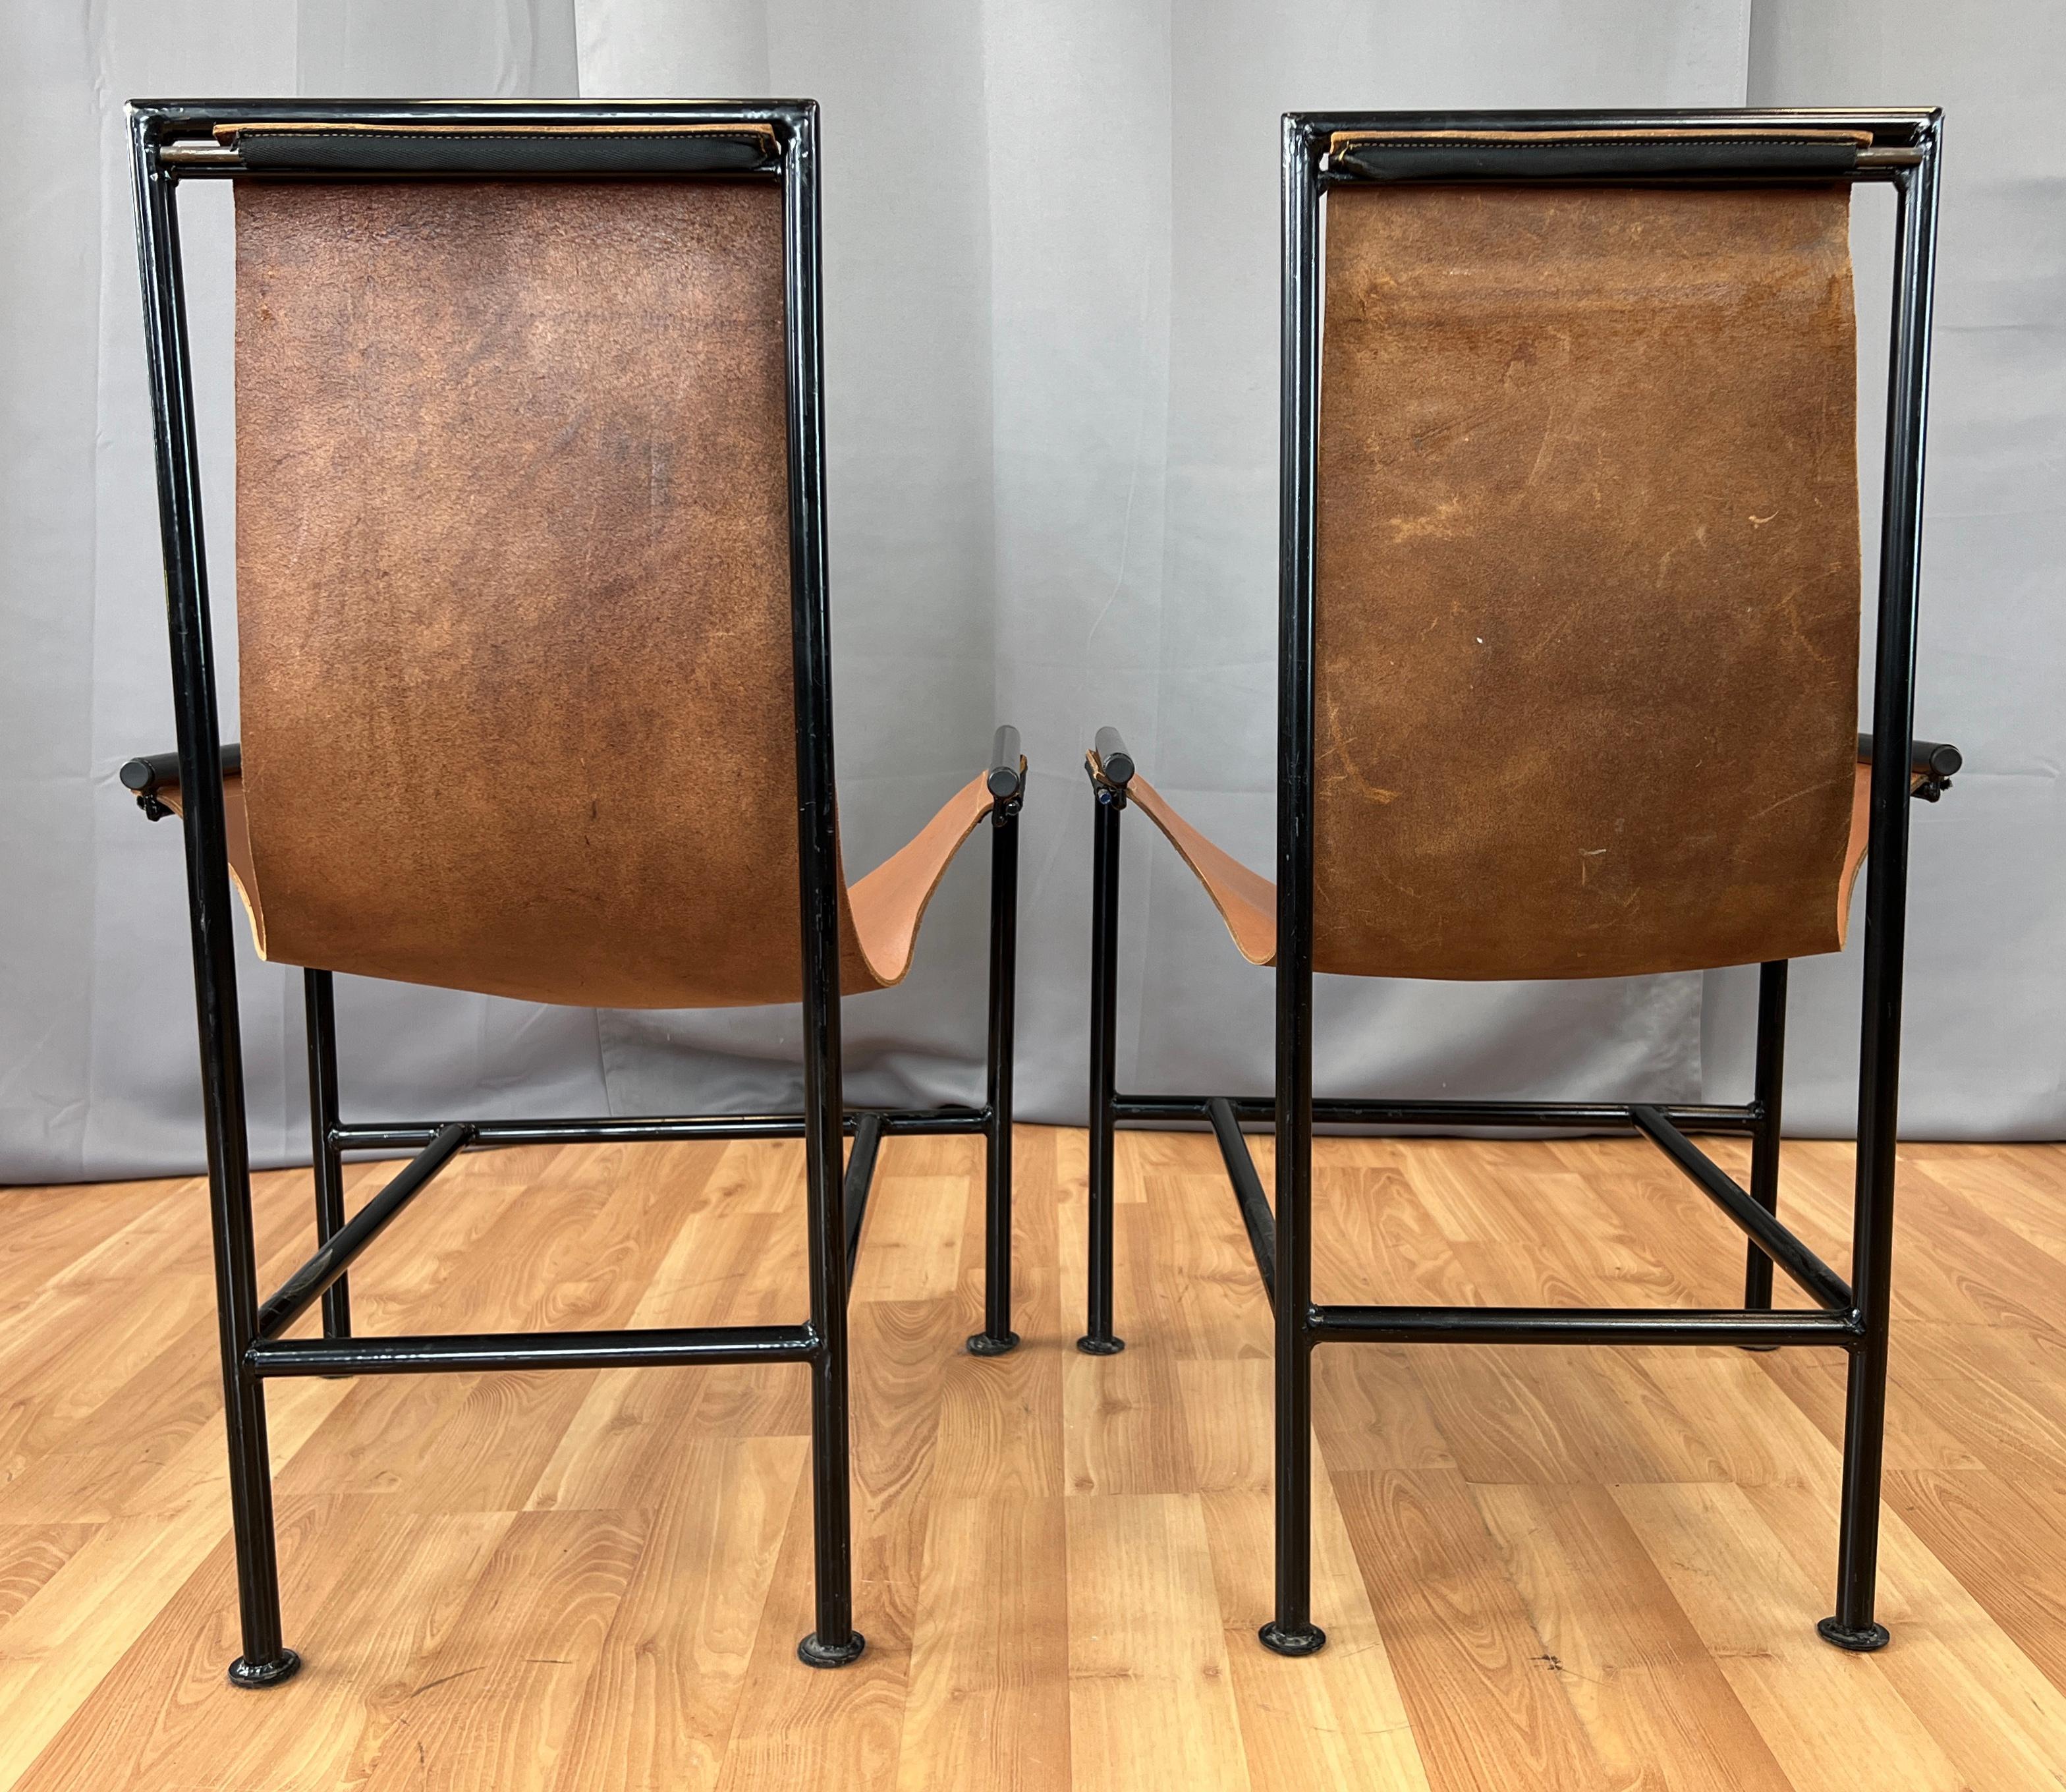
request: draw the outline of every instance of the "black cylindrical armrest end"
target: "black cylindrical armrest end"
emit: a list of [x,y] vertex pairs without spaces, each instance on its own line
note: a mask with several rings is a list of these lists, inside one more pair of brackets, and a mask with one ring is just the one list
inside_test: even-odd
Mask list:
[[985,783],[994,799],[1003,801],[1022,794],[1024,763],[1019,730],[1010,724],[1003,724],[997,728]]
[[[179,758],[176,751],[140,756],[126,762],[119,770],[119,780],[124,787],[140,797],[150,796],[162,787],[180,782]],[[220,771],[225,777],[241,775],[241,744],[228,742],[220,748]]]
[[[1948,785],[1951,778],[1963,768],[1963,752],[1954,744],[1917,739],[1911,740],[1908,765],[1912,774],[1925,781],[1915,793],[1933,802]],[[1874,758],[1874,736],[1867,732],[1857,736],[1857,760],[1861,764],[1870,764]]]
[[1911,762],[1914,769],[1927,772],[1934,778],[1947,780],[1963,769],[1963,754],[1955,745],[1947,743],[1934,743],[1918,740],[1914,743]]
[[1104,726],[1096,732],[1094,748],[1104,779],[1112,785],[1124,785],[1135,774],[1135,764],[1116,728]]

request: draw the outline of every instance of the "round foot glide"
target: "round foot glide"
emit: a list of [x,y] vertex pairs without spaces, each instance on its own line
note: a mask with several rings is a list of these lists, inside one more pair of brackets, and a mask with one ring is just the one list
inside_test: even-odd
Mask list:
[[303,1665],[300,1656],[291,1648],[284,1648],[273,1660],[253,1665],[241,1656],[232,1662],[226,1675],[232,1685],[249,1689],[261,1689],[285,1683],[296,1675]]
[[1851,1652],[1873,1652],[1887,1647],[1891,1636],[1886,1627],[1875,1622],[1859,1629],[1844,1625],[1833,1616],[1820,1620],[1816,1628],[1822,1639],[1832,1645]]
[[999,1335],[982,1332],[970,1336],[966,1341],[966,1348],[970,1354],[979,1356],[996,1356],[1008,1353],[1017,1348],[1020,1341],[1019,1335],[1012,1330]]
[[1082,1353],[1096,1356],[1112,1356],[1122,1352],[1125,1348],[1124,1340],[1115,1336],[1101,1339],[1087,1335],[1076,1340],[1076,1348]]
[[1257,1636],[1264,1647],[1281,1656],[1296,1657],[1312,1655],[1324,1647],[1327,1640],[1324,1630],[1310,1623],[1300,1628],[1286,1628],[1273,1620],[1260,1628]]
[[836,1648],[821,1644],[815,1632],[804,1637],[796,1648],[799,1659],[806,1664],[817,1668],[833,1668],[848,1665],[859,1658],[865,1648],[865,1637],[856,1630],[850,1632],[846,1644]]
[[1747,1344],[1737,1347],[1748,1352],[1755,1353],[1773,1353],[1783,1347],[1776,1344],[1751,1345]]

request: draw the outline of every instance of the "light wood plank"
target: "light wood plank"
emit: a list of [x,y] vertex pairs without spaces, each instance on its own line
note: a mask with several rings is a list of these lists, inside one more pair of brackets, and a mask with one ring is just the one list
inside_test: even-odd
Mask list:
[[1236,1792],[1250,1783],[1221,1625],[1203,1508],[1198,1496],[1173,1494],[1104,1494],[1067,1501],[1071,1734],[1076,1786],[1087,1788],[1181,1786],[1201,1792]]
[[[0,1194],[0,1787],[261,1792],[406,1785],[558,1792],[593,1787],[1060,1787],[1743,1788],[2062,1786],[2066,1725],[2066,1151],[2054,1146],[1904,1147],[1882,1607],[1896,1640],[1876,1658],[1842,1656],[1813,1636],[1833,1571],[1843,1364],[1839,1352],[1330,1347],[1315,1358],[1315,1613],[1333,1640],[1317,1658],[1282,1661],[1254,1640],[1271,1601],[1271,1327],[1213,1142],[1205,1133],[1120,1135],[1117,1359],[1083,1358],[1084,1135],[1023,1128],[1016,1141],[1019,1352],[984,1360],[961,1350],[982,1318],[981,1141],[966,1137],[886,1141],[852,1310],[857,1619],[872,1644],[857,1667],[814,1673],[794,1659],[812,1617],[808,1373],[800,1368],[274,1382],[269,1389],[287,1635],[310,1664],[287,1688],[253,1696],[223,1681],[237,1643],[204,1190],[195,1180]],[[483,1152],[460,1160],[353,1275],[363,1331],[786,1322],[805,1311],[801,1152],[790,1141]],[[1343,1300],[1729,1302],[1742,1273],[1735,1234],[1643,1141],[1322,1139],[1315,1147],[1321,1291]],[[1825,1257],[1845,1261],[1853,1153],[1845,1144],[1788,1141],[1781,1209]],[[306,1170],[254,1179],[263,1279],[284,1277],[314,1236]],[[379,1162],[347,1173],[354,1206],[395,1172]]]
[[1863,1783],[1890,1783],[1952,1792],[1966,1783],[1937,1739],[1902,1697],[1878,1657],[1838,1651],[1819,1639],[1814,1626],[1831,1608],[1826,1576],[1813,1576],[1795,1560],[1742,1489],[1713,1484],[1619,1487],[1611,1495],[1798,1792],[1833,1792]]
[[897,1784],[902,1792],[931,1792],[931,1788],[981,1785],[1009,1792],[1066,1792],[1072,1782],[1067,1644],[1070,1628],[1065,1581],[1052,1570],[1066,1553],[1065,1502],[1058,1494],[950,1497],[934,1502],[901,1733]]

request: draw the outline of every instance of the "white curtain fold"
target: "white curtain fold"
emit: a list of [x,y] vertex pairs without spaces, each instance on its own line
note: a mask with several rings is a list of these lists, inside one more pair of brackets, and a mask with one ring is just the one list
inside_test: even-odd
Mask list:
[[[2066,25],[2040,0],[1893,10],[1855,0],[1482,0],[1448,6],[1245,0],[889,0],[864,8],[788,0],[298,0],[289,5],[52,0],[0,17],[0,77],[18,146],[0,171],[0,728],[13,776],[0,786],[0,1180],[98,1178],[192,1169],[201,1162],[189,960],[176,828],[146,825],[113,778],[124,757],[171,744],[169,683],[121,103],[160,94],[811,95],[824,107],[828,409],[840,788],[849,866],[883,857],[978,765],[997,720],[1021,727],[1034,773],[1023,825],[1019,1087],[1022,1118],[1080,1121],[1084,1108],[1089,804],[1080,758],[1096,725],[1117,724],[1157,783],[1229,849],[1266,870],[1274,830],[1278,115],[1296,107],[1943,103],[1949,110],[1918,728],[1964,746],[1972,769],[1915,827],[1904,1125],[1913,1136],[2034,1137],[2066,1133],[2066,862],[2060,477],[2066,424],[2064,172],[2039,122],[2066,66]],[[593,1014],[340,979],[346,1109],[365,1118],[762,1108],[798,1100],[795,1011]],[[1441,985],[1322,979],[1315,1047],[1323,1092],[1733,1099],[1748,1087],[1752,973],[1579,984]],[[1120,1073],[1130,1088],[1262,1090],[1270,1078],[1271,979],[1242,963],[1188,872],[1137,822],[1126,831]],[[986,864],[979,836],[933,905],[909,983],[845,1006],[849,1098],[863,1102],[970,1099],[981,1087]],[[227,205],[201,184],[184,201],[219,634],[233,639]],[[1857,1037],[1857,940],[1848,954],[1797,967],[1789,1103],[1797,1130],[1848,1131]],[[299,978],[244,955],[242,1007],[256,1161],[306,1161]],[[1860,206],[1860,294],[1882,290],[1885,229]]]

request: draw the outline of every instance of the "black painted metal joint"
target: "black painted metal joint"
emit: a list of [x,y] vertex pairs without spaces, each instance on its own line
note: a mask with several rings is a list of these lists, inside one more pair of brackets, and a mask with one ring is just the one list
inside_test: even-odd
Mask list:
[[[176,813],[157,795],[160,789],[180,783],[178,752],[171,751],[132,758],[119,768],[120,783],[135,795],[140,808],[147,819],[156,822]],[[241,775],[241,744],[229,742],[220,748],[221,773],[225,777]]]
[[1127,807],[1128,786],[1136,772],[1135,762],[1116,728],[1103,727],[1096,731],[1094,748],[1086,755],[1085,769],[1099,803],[1120,810]]
[[985,784],[992,798],[991,824],[1000,827],[1016,818],[1023,805],[1027,764],[1023,752],[1019,730],[1006,724],[997,728]]
[[[1909,764],[1914,782],[1910,793],[1913,799],[1934,803],[1951,787],[1952,777],[1963,768],[1963,753],[1954,744],[1911,740]],[[1857,758],[1861,764],[1870,764],[1874,756],[1874,736],[1861,732],[1857,738]]]

